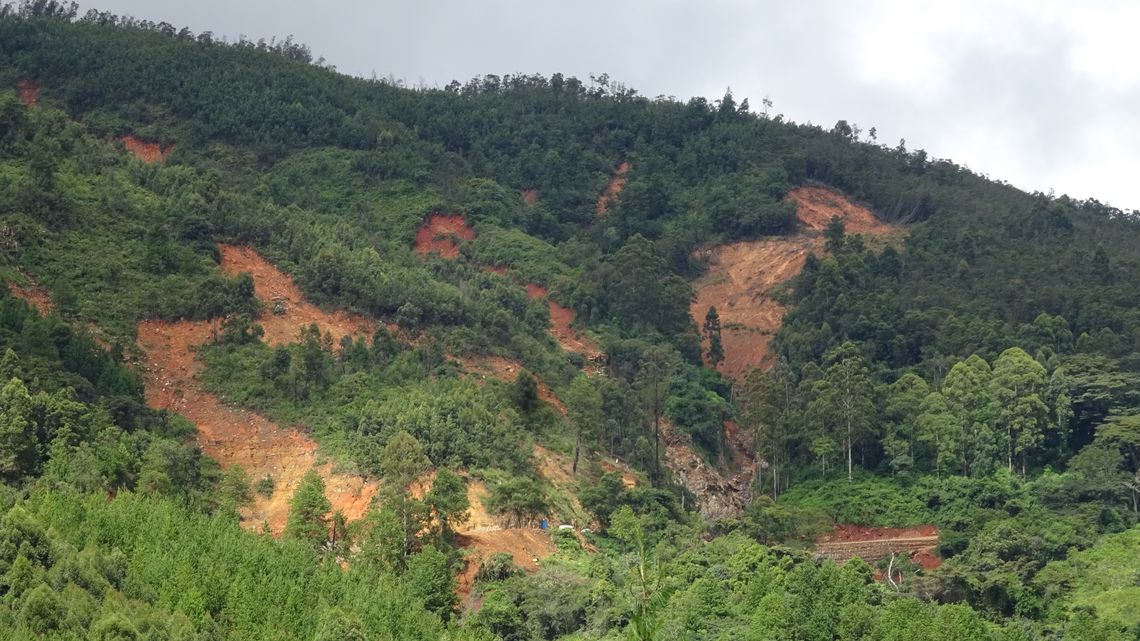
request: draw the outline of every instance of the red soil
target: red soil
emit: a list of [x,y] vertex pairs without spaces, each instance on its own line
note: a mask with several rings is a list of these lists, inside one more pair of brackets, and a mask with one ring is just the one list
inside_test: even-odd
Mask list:
[[617,203],[619,196],[625,185],[627,180],[626,175],[631,168],[630,162],[622,162],[616,169],[610,180],[599,196],[596,206],[596,215],[601,216],[606,215],[610,206]]
[[475,236],[474,230],[470,227],[462,216],[458,215],[436,213],[429,216],[417,232],[414,251],[422,255],[437,253],[443,258],[452,259],[458,257],[458,246],[455,239],[468,240],[473,240]]
[[533,528],[514,528],[488,531],[470,531],[459,535],[459,544],[468,550],[465,569],[459,574],[457,592],[461,598],[467,600],[466,609],[473,609],[470,596],[478,570],[483,560],[497,553],[510,553],[518,567],[530,572],[538,570],[540,561],[558,551],[549,532]]
[[10,281],[7,284],[9,291],[13,296],[22,300],[32,307],[43,317],[49,316],[55,309],[49,291],[25,274],[26,285],[22,286]]
[[497,265],[483,267],[485,270],[489,272],[501,275],[506,275],[510,273],[510,270],[507,266]]
[[537,189],[524,189],[519,193],[524,204],[528,206],[533,206],[538,203],[539,193]]
[[870,210],[854,203],[838,192],[822,187],[801,187],[789,192],[788,199],[797,204],[797,217],[804,229],[815,231],[823,231],[835,216],[843,220],[846,234],[880,234],[893,232],[895,228],[877,219]]
[[792,191],[788,198],[798,205],[797,216],[805,232],[791,236],[738,242],[703,250],[703,257],[709,261],[709,270],[694,283],[697,296],[691,307],[692,317],[702,325],[709,306],[715,306],[720,317],[725,360],[717,369],[731,378],[739,379],[754,367],[772,367],[775,356],[771,348],[772,338],[780,328],[786,308],[774,298],[772,290],[799,274],[809,253],[824,253],[824,241],[820,234],[834,215],[843,219],[848,232],[866,234],[878,237],[893,237],[902,233],[899,229],[878,221],[870,211],[851,202],[839,193],[821,187],[804,187]]
[[39,93],[42,87],[42,83],[37,82],[26,79],[20,79],[17,83],[17,89],[20,101],[28,108],[33,108],[37,106]]
[[548,289],[532,282],[525,285],[528,297],[535,299],[547,299],[551,324],[550,329],[551,334],[564,351],[582,354],[592,365],[588,368],[590,373],[596,374],[600,369],[599,364],[604,362],[604,354],[598,344],[573,328],[574,313],[572,309],[562,306],[550,299]]
[[[270,474],[276,486],[271,498],[257,496],[254,505],[242,512],[246,526],[257,530],[264,522],[275,535],[284,530],[290,499],[303,474],[310,469],[317,469],[325,480],[327,494],[334,510],[341,510],[350,521],[363,517],[378,489],[378,484],[361,476],[338,472],[320,456],[316,443],[301,431],[277,425],[258,414],[223,404],[224,399],[204,391],[196,376],[202,368],[195,356],[196,348],[215,339],[221,328],[217,321],[172,323],[151,320],[139,323],[137,344],[142,352],[146,400],[152,407],[180,412],[198,427],[198,445],[225,468],[240,464],[254,481]],[[266,328],[265,340],[272,345],[295,341],[302,325],[313,323],[336,338],[368,330],[369,323],[340,314],[327,314],[304,302],[292,281],[249,248],[222,245],[223,269],[226,273],[251,272],[258,297],[280,294],[286,302],[286,314],[274,315],[268,310],[259,320]]]
[[152,164],[163,161],[167,158],[173,149],[173,145],[163,146],[158,143],[148,142],[142,140],[133,135],[129,134],[119,138],[128,151],[147,164]]
[[932,525],[927,525],[905,528],[894,528],[854,525],[848,524],[840,524],[835,526],[834,531],[821,537],[818,541],[822,543],[831,542],[876,541],[884,540],[938,537],[938,529]]
[[[511,359],[492,355],[470,355],[459,357],[450,357],[461,365],[465,371],[476,376],[480,380],[485,380],[488,376],[506,382],[511,382],[515,380],[520,372],[524,370],[521,364]],[[548,385],[540,377],[535,376],[539,399],[553,406],[561,415],[566,415],[567,411],[565,404],[556,396]]]
[[934,553],[939,541],[939,534],[936,526],[928,525],[906,528],[887,528],[842,524],[836,526],[834,531],[819,538],[816,543],[816,553],[820,556],[843,562],[857,556],[871,563],[897,555],[907,556],[914,563],[926,569],[936,569],[942,562]]
[[[334,345],[338,345],[341,337],[362,335],[368,338],[375,324],[359,314],[351,314],[341,311],[327,312],[307,302],[292,279],[266,260],[249,246],[220,245],[223,271],[228,274],[250,273],[254,280],[255,295],[267,306],[258,321],[265,331],[264,341],[272,346],[297,342],[301,328],[316,323],[323,333],[331,334]],[[279,302],[284,306],[284,313],[278,314],[273,313],[273,306]]]

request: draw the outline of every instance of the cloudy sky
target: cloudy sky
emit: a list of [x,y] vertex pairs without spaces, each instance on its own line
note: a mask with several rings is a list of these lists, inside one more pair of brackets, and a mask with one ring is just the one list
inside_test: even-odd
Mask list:
[[894,145],[903,137],[908,144],[1022,188],[1097,199],[1127,210],[1140,209],[1140,39],[1133,33],[1140,22],[1140,2],[1099,0],[1069,1],[964,0],[960,2],[908,0],[841,1],[639,0],[557,2],[550,0],[383,0],[376,2],[340,0],[101,0],[81,2],[83,10],[93,7],[237,39],[292,35],[346,74],[402,78],[412,85],[437,86],[485,73],[563,73],[584,79],[602,72],[647,96],[721,97],[727,88],[757,109],[765,96],[790,120],[832,126],[839,118],[878,132],[878,141]]

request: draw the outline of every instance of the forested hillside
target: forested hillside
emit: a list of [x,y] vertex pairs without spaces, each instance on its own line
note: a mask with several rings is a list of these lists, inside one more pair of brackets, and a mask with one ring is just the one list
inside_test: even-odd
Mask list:
[[223,42],[170,25],[40,0],[0,6],[0,628],[11,639],[1071,639],[1140,639],[1140,300],[1140,218],[1096,201],[1024,192],[841,121],[830,128],[797,124],[726,94],[717,100],[649,98],[608,78],[493,74],[428,90],[341,75],[292,40]]

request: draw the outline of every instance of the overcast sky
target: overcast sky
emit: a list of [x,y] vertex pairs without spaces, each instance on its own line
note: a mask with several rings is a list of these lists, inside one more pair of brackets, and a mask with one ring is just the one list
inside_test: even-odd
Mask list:
[[841,119],[878,132],[878,141],[894,146],[899,141],[1025,189],[1096,198],[1124,209],[1140,209],[1140,36],[1140,2],[1093,0],[1079,2],[991,0],[927,3],[919,0],[752,2],[741,0],[626,0],[559,2],[548,0],[383,0],[376,2],[340,0],[102,0],[82,2],[82,10],[93,7],[237,39],[292,35],[345,74],[403,78],[411,85],[437,86],[487,73],[559,73],[581,77],[604,73],[647,96],[720,98],[730,86],[737,101],[747,97],[755,111],[767,96],[787,119],[830,126]]

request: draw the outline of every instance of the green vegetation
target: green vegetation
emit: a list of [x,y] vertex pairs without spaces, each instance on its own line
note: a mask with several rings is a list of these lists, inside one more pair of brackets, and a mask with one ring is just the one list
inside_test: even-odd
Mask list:
[[[56,311],[44,319],[4,291],[0,311],[0,630],[11,639],[1042,639],[1140,639],[1136,558],[1140,488],[1140,270],[1138,218],[1100,203],[1024,193],[918,151],[867,142],[845,121],[828,130],[754,112],[728,94],[716,101],[648,99],[604,77],[487,76],[427,91],[342,76],[291,41],[221,43],[188,30],[38,0],[0,7],[0,280],[44,285]],[[215,340],[200,350],[202,383],[227,401],[309,429],[329,456],[381,480],[380,500],[356,523],[335,512],[318,473],[292,488],[216,465],[192,444],[193,426],[178,416],[146,407],[134,345],[139,320],[217,320]],[[778,363],[733,383],[703,365],[726,359],[717,308],[689,316],[702,246],[797,231],[787,191],[805,184],[827,184],[906,228],[905,240],[877,244],[830,224],[826,247],[780,295],[792,306],[775,341]],[[372,337],[335,343],[313,324],[288,345],[268,346],[255,319],[274,302],[255,298],[251,275],[221,276],[218,243],[249,244],[293,276],[310,301],[382,320]],[[529,527],[542,518],[591,519],[592,534],[554,532],[558,552],[529,574],[504,555],[485,558],[474,579],[478,612],[466,612],[457,589],[469,503],[464,476],[487,483],[484,506],[505,524]],[[941,568],[905,567],[902,584],[877,582],[868,564],[819,562],[804,550],[836,523],[939,527]],[[689,438],[710,467],[729,473],[743,468],[725,433],[725,419],[736,421],[763,461],[742,515],[706,524],[663,462],[670,426]],[[461,213],[477,232],[450,261],[411,252],[417,229],[434,212]],[[548,304],[526,297],[526,283],[544,286],[604,351],[602,364],[563,351],[551,336]],[[241,530],[239,511],[284,489],[293,495],[283,538]],[[455,361],[495,357],[519,365],[510,380],[477,380]],[[165,162],[149,166],[125,153],[118,140],[127,134],[174,148]],[[531,455],[536,442],[566,456],[572,483],[544,479]],[[598,216],[596,200],[617,167],[630,162],[622,195]],[[10,89],[27,80],[43,83],[37,108],[26,108]],[[636,468],[650,482],[627,488],[611,459]]]

